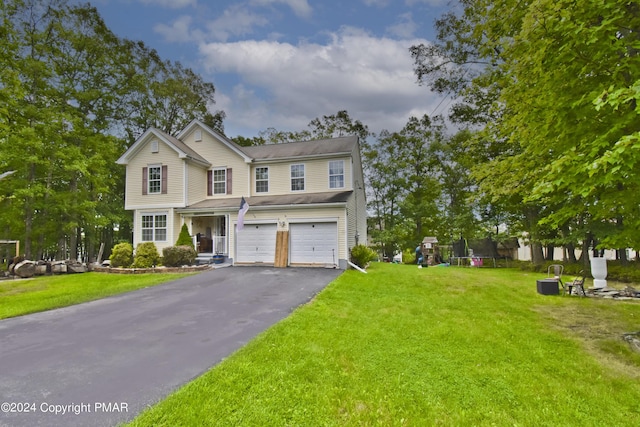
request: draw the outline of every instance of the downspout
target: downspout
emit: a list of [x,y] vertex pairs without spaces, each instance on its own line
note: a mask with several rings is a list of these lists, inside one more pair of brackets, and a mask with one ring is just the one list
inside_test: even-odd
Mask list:
[[188,207],[188,188],[189,184],[188,165],[186,160],[183,160],[184,169],[183,178],[183,203],[184,207]]

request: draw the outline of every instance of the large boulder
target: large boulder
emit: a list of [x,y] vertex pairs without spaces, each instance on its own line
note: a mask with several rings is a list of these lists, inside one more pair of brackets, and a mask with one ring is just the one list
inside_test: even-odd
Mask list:
[[48,262],[44,261],[38,261],[35,267],[35,275],[38,276],[45,275],[50,272],[50,265]]
[[67,273],[71,274],[72,273],[84,273],[88,271],[87,266],[81,263],[77,262],[68,262],[67,265]]
[[14,270],[14,274],[22,278],[29,278],[35,276],[36,267],[36,263],[29,260],[25,260],[15,265]]
[[67,265],[65,261],[53,261],[51,265],[51,270],[53,274],[63,274],[67,273]]

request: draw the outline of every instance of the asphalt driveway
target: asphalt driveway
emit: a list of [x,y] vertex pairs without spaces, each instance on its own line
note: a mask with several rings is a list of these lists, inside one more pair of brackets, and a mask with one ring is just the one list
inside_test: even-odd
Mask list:
[[158,401],[183,384],[198,376],[242,346],[262,331],[289,315],[293,309],[309,300],[340,274],[340,270],[313,268],[292,268],[232,267],[210,271],[158,286],[61,309],[0,321],[0,426],[112,426],[131,419],[147,406]]

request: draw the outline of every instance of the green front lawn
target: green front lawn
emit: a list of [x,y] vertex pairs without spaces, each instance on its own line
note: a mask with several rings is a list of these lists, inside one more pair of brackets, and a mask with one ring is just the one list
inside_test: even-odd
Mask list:
[[183,277],[192,273],[182,274],[138,274],[132,275],[97,273],[84,273],[53,276],[44,276],[26,280],[6,280],[0,281],[0,319],[58,308],[98,299],[117,294],[155,285]]
[[427,425],[570,426],[640,426],[640,357],[620,338],[621,333],[640,330],[640,303],[536,294],[535,279],[544,275],[509,269],[485,269],[434,267],[419,269],[415,266],[374,264],[366,275],[352,270],[344,273],[310,303],[302,307],[216,367],[179,390],[134,420],[133,426],[297,426],[340,425],[423,426]]

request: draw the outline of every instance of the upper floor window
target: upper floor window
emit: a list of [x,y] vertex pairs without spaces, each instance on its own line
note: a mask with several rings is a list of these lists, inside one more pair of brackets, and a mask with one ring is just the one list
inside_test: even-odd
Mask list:
[[154,214],[152,215],[142,215],[142,241],[161,241],[163,242],[167,240],[167,214]]
[[257,167],[255,170],[255,183],[256,193],[265,193],[269,191],[269,167]]
[[153,166],[148,168],[148,194],[156,194],[161,192],[161,166]]
[[207,196],[220,195],[228,195],[232,194],[232,168],[216,168],[207,172]]
[[227,173],[226,169],[214,169],[213,172],[213,194],[226,194]]
[[338,161],[329,161],[329,188],[334,189],[340,188],[344,188],[345,184],[344,177],[344,163],[343,159]]
[[291,191],[305,191],[305,164],[295,164],[291,166],[290,170],[291,172]]
[[152,194],[167,194],[167,165],[151,165],[142,169],[142,191],[143,195]]

